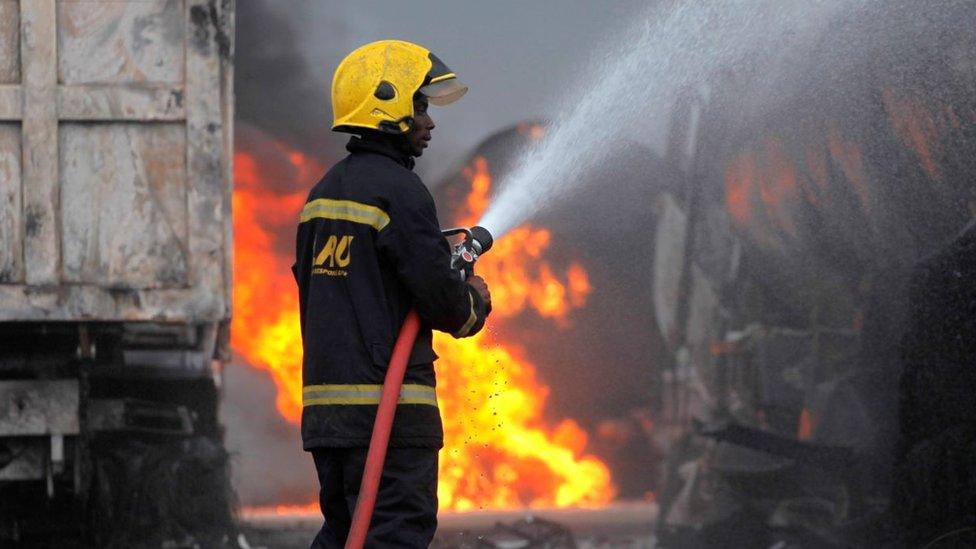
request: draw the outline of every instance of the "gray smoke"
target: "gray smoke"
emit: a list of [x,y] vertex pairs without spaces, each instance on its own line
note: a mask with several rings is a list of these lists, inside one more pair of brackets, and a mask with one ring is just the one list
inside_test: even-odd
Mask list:
[[[292,147],[311,153],[321,152],[335,145],[329,141],[330,128],[329,81],[325,71],[311,70],[307,56],[307,46],[295,20],[301,16],[302,7],[293,3],[271,2],[263,0],[250,0],[237,3],[235,74],[236,118],[287,142]],[[322,21],[321,32],[332,35],[341,30],[336,20]]]

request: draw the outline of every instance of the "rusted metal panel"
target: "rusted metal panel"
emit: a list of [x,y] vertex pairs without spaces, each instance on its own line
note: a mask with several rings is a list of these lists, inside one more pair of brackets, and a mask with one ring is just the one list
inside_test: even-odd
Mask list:
[[17,85],[0,85],[0,121],[20,120],[22,118],[23,104],[23,98],[21,86]]
[[20,8],[17,0],[0,0],[0,84],[12,84],[20,82]]
[[[20,129],[19,181],[5,180],[0,187],[0,200],[7,200],[2,219],[0,270],[20,258],[20,277],[0,285],[0,320],[132,320],[207,322],[228,320],[231,295],[231,215],[233,0],[166,0],[112,1],[0,0],[0,13],[17,15],[19,82],[0,83],[0,120],[9,120]],[[0,45],[12,33],[1,24]]]
[[[188,191],[190,234],[191,280],[196,287],[220,288],[225,285],[225,247],[231,244],[225,241],[227,187],[223,183],[227,174],[225,167],[229,159],[224,156],[224,124],[230,120],[224,120],[220,93],[214,93],[221,89],[221,58],[229,57],[230,38],[221,22],[220,4],[214,0],[187,0],[186,15],[189,26],[186,56],[187,161],[189,171],[193,174]],[[210,296],[214,300],[221,300],[229,317],[229,300],[222,294]]]
[[136,2],[73,1],[58,3],[58,37],[60,52],[58,63],[58,77],[61,84],[114,83],[181,83],[184,79],[183,2],[176,0],[144,0]]
[[59,87],[58,106],[60,120],[93,121],[179,121],[185,119],[185,111],[183,107],[183,87],[170,85],[130,85],[112,87],[79,85]]
[[[233,67],[235,27],[235,0],[222,0],[220,21],[225,42],[225,52],[221,53],[221,83],[222,109],[224,154],[224,177],[226,181],[233,181],[233,122],[235,113],[233,84],[234,78]],[[224,300],[227,320],[232,317],[232,298],[234,257],[232,212],[233,190],[231,185],[223,185],[224,244],[223,276]],[[218,349],[216,354],[223,360],[230,361],[230,324],[229,320],[222,324],[217,340]]]
[[186,286],[187,282],[187,250],[185,141],[183,128],[178,124],[68,124],[60,126],[60,170],[63,265],[63,281],[136,289]]
[[136,290],[122,288],[110,289],[87,285],[66,284],[53,287],[26,287],[19,285],[0,285],[0,320],[36,321],[85,320],[157,321],[174,322],[203,322],[221,318],[226,312],[224,300],[208,295],[208,290],[200,288]]
[[23,158],[22,173],[24,230],[24,252],[27,283],[31,285],[53,285],[59,282],[58,274],[60,254],[56,214],[59,196],[57,185],[57,140],[58,123],[56,110],[52,108],[56,101],[56,59],[55,0],[33,0],[21,3],[21,45],[23,88],[22,154]]
[[79,433],[78,411],[79,403],[78,381],[74,379],[48,381],[26,380],[0,382],[0,436],[37,436],[53,434],[70,435]]
[[21,214],[21,151],[20,146],[21,136],[20,125],[13,123],[0,123],[0,284],[5,284],[23,282]]

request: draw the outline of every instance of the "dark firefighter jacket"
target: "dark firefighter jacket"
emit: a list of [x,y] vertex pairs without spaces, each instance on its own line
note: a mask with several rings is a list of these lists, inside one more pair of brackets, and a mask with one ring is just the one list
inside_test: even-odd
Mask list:
[[382,385],[396,337],[409,310],[415,306],[423,323],[410,356],[391,435],[390,445],[440,448],[444,437],[435,394],[434,353],[432,346],[432,328],[460,337],[471,336],[482,328],[488,311],[479,294],[450,269],[450,246],[440,232],[433,199],[417,175],[412,172],[413,160],[385,142],[353,138],[347,147],[351,154],[334,166],[312,190],[300,216],[294,272],[298,284],[304,353],[302,433],[304,448],[368,446]]

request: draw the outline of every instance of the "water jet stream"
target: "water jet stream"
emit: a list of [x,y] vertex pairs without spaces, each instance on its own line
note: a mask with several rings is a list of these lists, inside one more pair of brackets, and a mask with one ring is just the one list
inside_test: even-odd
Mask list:
[[734,70],[747,65],[752,69],[760,68],[761,81],[756,81],[756,101],[776,99],[770,96],[773,82],[781,82],[803,50],[826,32],[831,21],[842,10],[857,8],[870,0],[735,0],[720,2],[677,2],[665,8],[658,6],[628,32],[622,34],[615,47],[596,54],[577,89],[563,101],[545,138],[528,148],[499,186],[500,190],[480,222],[497,238],[540,211],[570,199],[624,138],[650,140],[651,145],[661,150],[668,123],[668,114],[676,95],[687,88],[705,88],[708,78],[722,70]]

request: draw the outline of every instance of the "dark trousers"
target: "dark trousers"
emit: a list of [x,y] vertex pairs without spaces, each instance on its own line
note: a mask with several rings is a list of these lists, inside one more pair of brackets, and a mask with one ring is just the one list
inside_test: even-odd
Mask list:
[[[365,546],[369,548],[427,548],[434,536],[437,525],[437,484],[438,450],[426,448],[392,448],[388,450]],[[320,505],[325,521],[310,548],[343,548],[348,534],[360,487],[367,452],[367,448],[320,448],[311,450],[320,482]]]

